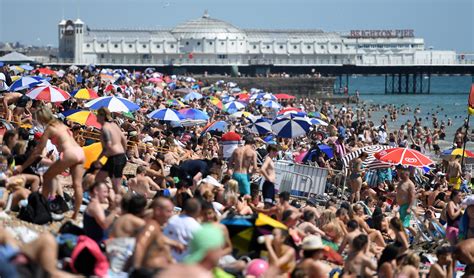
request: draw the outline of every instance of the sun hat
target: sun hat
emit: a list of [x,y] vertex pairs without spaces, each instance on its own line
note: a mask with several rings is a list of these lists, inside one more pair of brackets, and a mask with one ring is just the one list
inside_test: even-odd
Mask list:
[[207,252],[210,250],[223,247],[225,242],[224,237],[222,230],[215,225],[211,224],[205,224],[193,234],[193,238],[189,245],[189,255],[184,259],[185,263],[191,264],[199,262],[205,257]]
[[320,236],[312,235],[308,235],[310,236],[305,237],[302,243],[302,249],[305,250],[313,250],[324,249],[325,247]]

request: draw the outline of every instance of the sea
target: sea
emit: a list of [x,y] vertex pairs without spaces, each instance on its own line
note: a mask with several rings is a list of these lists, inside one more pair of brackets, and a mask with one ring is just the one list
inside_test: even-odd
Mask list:
[[[435,114],[439,120],[447,122],[450,118],[454,124],[446,129],[447,140],[451,141],[457,128],[463,125],[464,120],[467,116],[467,110],[469,91],[473,82],[474,84],[474,77],[468,76],[431,76],[431,90],[430,94],[384,94],[385,81],[385,77],[381,76],[356,76],[354,75],[349,77],[349,94],[354,95],[356,90],[359,91],[361,100],[365,103],[385,105],[392,104],[398,107],[405,106],[412,108],[412,112],[403,115],[399,114],[397,121],[389,123],[389,130],[397,129],[409,119],[413,122],[414,116],[413,112],[415,108],[419,108],[420,112],[417,117],[422,118],[425,126],[432,128],[431,114]],[[383,110],[372,114],[372,119],[377,126],[381,118],[387,113]],[[469,126],[474,127],[474,116]]]

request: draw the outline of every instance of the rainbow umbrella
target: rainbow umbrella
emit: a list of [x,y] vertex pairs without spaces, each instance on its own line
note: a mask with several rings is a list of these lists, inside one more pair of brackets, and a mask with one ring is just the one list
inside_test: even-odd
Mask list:
[[99,97],[97,93],[97,92],[92,89],[84,88],[83,88],[73,92],[72,95],[77,99],[83,99],[87,100],[91,99],[95,99]]
[[166,104],[170,106],[184,107],[185,105],[184,103],[176,99],[170,99],[166,101]]
[[207,132],[216,131],[226,132],[228,128],[228,123],[224,121],[216,121],[211,123],[210,123],[204,127],[202,132],[203,134]]
[[223,105],[221,100],[220,100],[216,97],[211,96],[210,99],[211,104],[212,104],[218,108],[222,110],[223,109]]
[[91,126],[100,129],[102,128],[101,124],[97,121],[97,118],[95,114],[90,111],[82,110],[75,112],[67,116],[66,115],[66,119],[79,124],[87,126]]

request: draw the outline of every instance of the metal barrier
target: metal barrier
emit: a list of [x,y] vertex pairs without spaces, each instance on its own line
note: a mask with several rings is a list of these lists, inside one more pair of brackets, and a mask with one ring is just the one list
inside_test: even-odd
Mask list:
[[275,164],[276,180],[275,187],[280,191],[288,191],[293,196],[301,198],[308,198],[316,195],[320,195],[324,194],[327,181],[328,171],[327,169],[301,164],[297,164],[287,161],[277,161]]

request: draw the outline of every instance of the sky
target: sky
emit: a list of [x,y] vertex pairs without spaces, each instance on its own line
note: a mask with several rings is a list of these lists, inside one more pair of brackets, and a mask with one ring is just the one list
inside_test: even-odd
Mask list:
[[286,29],[290,28],[319,29],[326,31],[349,31],[355,29],[415,29],[415,36],[424,38],[426,47],[441,50],[453,50],[474,53],[474,0],[0,0],[0,42],[19,42],[29,45],[58,45],[57,25],[62,18],[69,19],[81,18],[90,28],[126,28],[153,27],[170,28],[182,22],[202,16],[206,8],[211,17],[223,20],[241,28],[269,28]]

